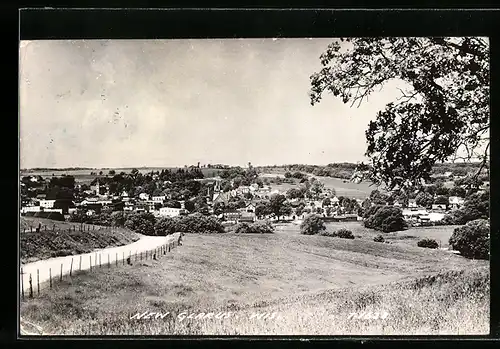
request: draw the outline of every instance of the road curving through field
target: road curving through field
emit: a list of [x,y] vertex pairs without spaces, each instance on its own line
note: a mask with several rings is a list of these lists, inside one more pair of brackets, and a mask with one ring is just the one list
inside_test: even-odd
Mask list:
[[180,233],[166,236],[143,236],[136,242],[123,246],[106,248],[83,254],[52,258],[41,260],[23,265],[21,265],[22,272],[20,280],[20,292],[24,288],[24,295],[28,297],[30,290],[30,275],[31,275],[33,295],[37,295],[39,282],[40,289],[47,288],[50,284],[50,277],[54,281],[59,280],[62,274],[63,277],[70,274],[70,270],[77,272],[80,270],[86,270],[97,268],[108,268],[108,260],[111,267],[114,267],[118,260],[118,265],[124,264],[123,259],[148,251],[153,251],[158,248],[172,244],[176,245]]

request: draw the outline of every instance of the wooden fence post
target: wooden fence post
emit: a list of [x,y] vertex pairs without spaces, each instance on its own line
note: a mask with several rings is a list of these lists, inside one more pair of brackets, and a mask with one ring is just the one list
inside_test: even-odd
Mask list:
[[37,269],[37,295],[41,294],[40,293],[40,289],[39,278],[39,269]]
[[73,262],[73,258],[71,259],[70,272],[70,278],[72,276],[72,272]]
[[21,268],[21,285],[22,299],[24,299],[24,274],[22,266]]
[[125,265],[125,255],[123,251],[122,254],[123,265]]
[[60,275],[60,281],[62,281],[62,275],[63,269],[63,265],[61,262]]
[[118,253],[116,253],[115,259],[115,263],[117,267],[118,265]]
[[110,267],[110,256],[108,252],[108,270]]
[[52,288],[52,279],[51,272],[51,268],[49,268],[49,286],[51,290]]
[[82,255],[80,255],[79,262],[79,270],[81,271],[82,257]]
[[31,272],[29,277],[30,293],[30,298],[33,298],[33,294],[32,281],[32,277]]
[[102,268],[101,259],[101,254],[99,254],[99,267]]
[[140,253],[140,259],[142,262],[142,250]]
[[91,255],[89,255],[90,268],[90,272],[92,271],[92,267],[91,260],[92,262],[91,258]]

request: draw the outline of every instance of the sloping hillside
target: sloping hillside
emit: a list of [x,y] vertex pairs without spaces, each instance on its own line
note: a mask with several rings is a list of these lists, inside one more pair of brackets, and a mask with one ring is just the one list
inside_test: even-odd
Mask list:
[[[382,331],[386,333],[449,333],[459,331],[464,318],[471,319],[467,326],[462,326],[462,334],[481,332],[488,327],[489,291],[489,270],[487,261],[474,261],[442,251],[402,245],[383,244],[367,241],[316,236],[250,235],[225,234],[211,235],[187,234],[181,247],[164,259],[139,263],[126,268],[104,269],[98,273],[78,275],[68,282],[58,285],[49,293],[22,303],[21,315],[52,333],[113,335],[132,334],[154,335],[159,334],[338,334],[360,332],[367,334]],[[352,311],[388,311],[393,322],[355,322],[347,318]],[[182,313],[230,312],[238,317],[222,320],[201,320],[181,321],[176,317]],[[134,321],[129,316],[144,311],[171,313],[168,319]],[[284,318],[271,320],[272,324],[249,318],[251,312],[278,311]]]

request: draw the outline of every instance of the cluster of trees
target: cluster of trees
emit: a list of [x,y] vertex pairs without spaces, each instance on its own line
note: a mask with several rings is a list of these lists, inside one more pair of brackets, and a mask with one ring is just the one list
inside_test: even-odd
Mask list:
[[[448,172],[452,173],[453,176],[457,176],[464,177],[476,174],[480,167],[481,167],[481,163],[477,162],[471,162],[451,163],[437,163],[433,166],[432,170],[432,174],[437,176],[442,175]],[[482,175],[482,180],[488,180],[486,171],[484,171]]]
[[279,220],[281,217],[289,215],[293,212],[292,206],[288,202],[285,196],[280,194],[276,194],[271,196],[270,200],[266,200],[262,201],[256,205],[255,213],[258,218],[266,217],[267,216],[272,215]]
[[196,196],[202,187],[201,183],[195,180],[204,178],[203,174],[199,168],[195,167],[191,167],[186,169],[180,168],[176,170],[165,169],[161,171],[154,171],[144,174],[133,168],[129,174],[122,172],[118,174],[110,171],[110,176],[98,177],[93,180],[91,185],[95,185],[99,181],[102,185],[108,185],[110,194],[118,195],[125,191],[132,197],[136,197],[141,193],[146,193],[150,195],[159,195],[171,193],[174,199],[184,199],[188,196]]
[[335,231],[323,231],[319,233],[319,235],[333,237],[337,237],[347,239],[353,239],[355,238],[353,232],[345,228],[341,228]]
[[236,188],[240,186],[248,186],[254,183],[256,183],[262,186],[262,181],[257,181],[258,177],[258,174],[255,168],[249,167],[248,169],[244,169],[238,166],[236,167],[232,167],[226,170],[219,172],[219,176],[224,179],[228,181],[233,181],[233,188]]
[[168,235],[176,232],[191,233],[201,233],[205,234],[216,233],[225,233],[225,229],[221,223],[217,218],[211,216],[207,216],[200,213],[195,213],[187,216],[167,217],[163,217],[158,219],[155,225],[155,235]]
[[148,212],[130,212],[117,211],[113,212],[103,212],[91,216],[72,214],[69,221],[108,226],[125,227],[144,235],[160,236],[172,234],[176,232],[193,233],[224,233],[225,231],[220,221],[214,217],[204,215],[200,213],[195,213],[191,215],[172,217],[162,217],[158,218]]
[[483,219],[478,219],[469,222],[463,226],[456,228],[449,240],[450,246],[455,250],[459,251],[461,255],[467,258],[480,259],[489,259],[490,231],[490,225],[489,220]]
[[364,214],[364,218],[363,222],[365,227],[385,232],[385,233],[398,231],[403,230],[407,228],[407,224],[403,217],[402,210],[398,207],[382,205],[372,205],[369,209],[365,210]]
[[269,234],[274,233],[274,228],[271,223],[266,221],[267,222],[256,222],[251,224],[245,223],[241,223],[237,225],[234,232],[240,234]]
[[326,230],[326,226],[324,222],[319,215],[313,214],[312,214],[305,217],[300,226],[300,228],[301,234],[308,235],[312,235],[319,234],[325,231]]
[[322,69],[311,75],[310,101],[312,105],[319,103],[325,93],[329,93],[352,106],[359,105],[388,81],[396,79],[404,82],[408,87],[401,91],[401,96],[385,106],[370,123],[365,133],[367,142],[366,156],[371,159],[370,179],[377,183],[384,183],[390,190],[398,186],[410,187],[430,178],[434,165],[461,157],[469,161],[474,158],[481,160],[477,174],[489,163],[490,90],[489,40],[477,37],[445,38],[424,37],[416,38],[375,37],[339,39],[331,43],[320,57]]
[[490,209],[489,190],[488,191],[475,193],[467,197],[465,201],[463,206],[456,210],[454,210],[443,218],[443,223],[447,224],[451,224],[462,225],[474,220],[481,219],[488,219],[490,215]]
[[[296,173],[307,173],[312,174],[316,176],[321,176],[337,178],[346,179],[350,179],[355,171],[356,170],[361,170],[359,164],[349,163],[333,163],[325,166],[317,165],[310,165],[298,164],[286,165],[285,168],[289,171]],[[294,177],[295,178],[301,179],[305,177]]]

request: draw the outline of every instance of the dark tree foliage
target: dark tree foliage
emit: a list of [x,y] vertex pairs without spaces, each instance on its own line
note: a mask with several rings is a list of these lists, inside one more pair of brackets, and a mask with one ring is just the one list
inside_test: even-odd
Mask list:
[[308,235],[312,235],[317,234],[327,229],[322,219],[318,215],[312,214],[313,215],[308,215],[303,221],[300,226],[300,228],[301,234]]
[[372,37],[366,38],[343,39],[333,42],[320,57],[323,68],[311,76],[311,105],[318,103],[325,91],[351,105],[359,105],[373,92],[380,89],[391,80],[403,80],[408,87],[397,101],[388,104],[384,110],[378,112],[375,120],[370,122],[366,134],[368,146],[366,154],[371,160],[370,178],[377,183],[383,182],[391,189],[397,186],[409,187],[420,184],[422,179],[428,180],[434,164],[459,157],[458,149],[467,153],[466,159],[479,159],[483,162],[478,174],[488,161],[489,135],[489,43],[487,39],[469,37],[461,38],[419,38]]
[[276,195],[271,196],[270,200],[268,204],[268,209],[267,211],[275,215],[278,219],[282,216],[288,215],[292,213],[292,208],[288,202],[287,203],[286,198],[284,195],[278,194],[274,194]]
[[274,228],[270,222],[257,222],[250,224],[246,223],[242,223],[238,224],[235,230],[235,233],[242,234],[269,234],[274,233]]
[[425,238],[417,242],[417,246],[420,247],[426,248],[437,249],[439,246],[438,242],[436,240],[428,238]]
[[449,201],[448,197],[444,196],[439,196],[434,200],[434,204],[448,204],[449,202]]
[[420,192],[416,197],[415,201],[418,206],[424,207],[428,207],[432,205],[433,201],[434,200],[432,195],[428,193],[424,192]]
[[489,259],[490,224],[488,220],[478,219],[467,223],[466,225],[456,228],[449,240],[450,246],[455,250],[459,251],[461,255],[467,258],[480,259]]
[[369,208],[365,214],[364,225],[366,227],[385,232],[385,233],[403,230],[407,227],[407,223],[404,219],[401,208],[391,206],[375,205]]
[[162,235],[168,235],[176,232],[208,234],[213,233],[225,233],[224,228],[219,220],[214,217],[204,215],[200,213],[195,213],[195,214],[170,218],[163,218],[161,223],[157,226],[158,232],[162,232]]
[[151,213],[145,212],[139,213],[132,213],[128,214],[124,226],[136,232],[145,235],[156,235],[154,227],[155,227],[156,219]]
[[453,211],[448,215],[444,216],[444,221],[448,224],[455,224],[462,225],[474,220],[479,219],[488,219],[490,215],[489,191],[481,192],[475,193],[467,197],[465,200],[463,207]]
[[343,228],[340,229],[335,231],[322,231],[318,233],[318,235],[332,237],[337,237],[347,239],[353,239],[355,238],[352,232],[350,230]]

